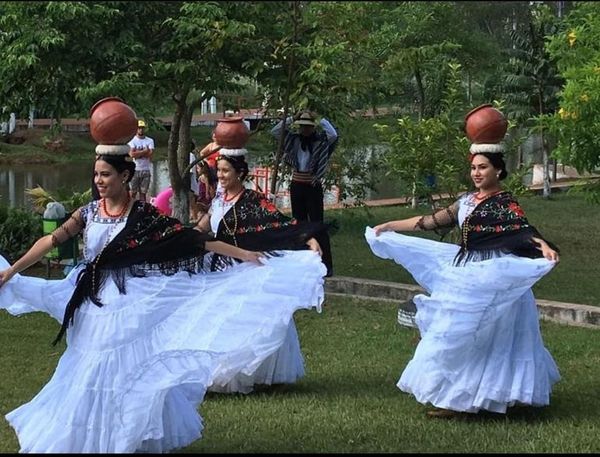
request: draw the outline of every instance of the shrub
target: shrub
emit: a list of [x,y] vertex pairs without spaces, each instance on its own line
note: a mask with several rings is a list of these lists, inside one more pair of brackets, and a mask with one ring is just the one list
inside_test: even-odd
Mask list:
[[42,227],[41,216],[26,210],[19,208],[9,208],[0,206],[0,251],[7,260],[12,263],[24,254],[38,238],[42,236]]

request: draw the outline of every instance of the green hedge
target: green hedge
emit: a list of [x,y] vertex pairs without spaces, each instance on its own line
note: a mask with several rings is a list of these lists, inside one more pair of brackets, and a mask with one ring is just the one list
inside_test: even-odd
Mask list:
[[41,216],[25,209],[0,206],[0,252],[8,261],[12,263],[25,253],[42,234],[42,225]]

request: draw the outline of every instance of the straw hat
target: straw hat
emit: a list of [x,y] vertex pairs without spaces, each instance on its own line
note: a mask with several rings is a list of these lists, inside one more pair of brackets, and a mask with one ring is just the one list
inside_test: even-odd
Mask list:
[[314,118],[311,113],[307,112],[303,112],[300,116],[295,122],[295,125],[302,125],[313,126],[313,127],[317,125]]

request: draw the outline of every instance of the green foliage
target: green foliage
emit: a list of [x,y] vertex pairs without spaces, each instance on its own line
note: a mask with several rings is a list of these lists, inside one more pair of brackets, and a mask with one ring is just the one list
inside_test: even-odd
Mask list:
[[[597,145],[600,137],[600,6],[592,2],[577,2],[568,16],[561,31],[549,40],[547,47],[549,54],[556,59],[559,70],[566,81],[560,97],[560,108],[553,118],[548,120],[548,124],[559,140],[554,154],[565,164],[574,166],[580,172],[594,172],[600,165],[600,150]],[[599,201],[600,197],[598,195],[589,197],[594,201]],[[597,192],[598,186],[591,186],[590,191]]]
[[34,210],[40,214],[43,214],[47,204],[50,202],[59,202],[64,206],[67,213],[69,213],[85,205],[91,201],[91,189],[88,189],[82,192],[71,192],[60,189],[56,191],[54,195],[38,185],[37,187],[30,189],[25,189],[25,193],[32,202]]
[[524,183],[525,176],[530,173],[533,167],[531,164],[526,166],[522,166],[516,170],[510,173],[506,179],[503,183],[503,188],[511,192],[514,196],[518,197],[520,196],[531,195],[532,191]]
[[18,208],[9,208],[0,206],[0,250],[4,256],[13,262],[22,256],[42,234],[42,224],[41,217],[26,210]]
[[107,71],[99,65],[109,55],[113,41],[105,38],[113,33],[110,23],[114,15],[114,9],[104,2],[2,2],[0,18],[0,59],[3,63],[0,69],[0,99],[3,105],[25,118],[33,106],[46,116],[59,121],[65,114],[79,110],[78,89],[98,77],[99,73]]
[[596,205],[600,204],[600,180],[597,179],[593,180],[583,179],[578,182],[572,187],[568,191],[570,195],[578,196],[582,196],[585,200]]
[[[444,99],[440,102],[442,114],[418,121],[406,116],[399,118],[395,126],[383,125],[375,125],[384,143],[391,149],[384,157],[387,174],[397,176],[406,193],[421,197],[430,197],[435,193],[447,193],[454,197],[466,187],[465,178],[468,168],[466,157],[468,149],[468,142],[460,128],[463,112],[459,88],[461,66],[457,64],[449,64],[450,75],[444,93]],[[431,182],[431,177],[435,177],[435,186]]]
[[548,6],[543,4],[534,4],[527,9],[519,22],[515,23],[516,27],[509,32],[511,46],[506,48],[505,53],[508,58],[500,66],[500,77],[496,76],[497,84],[495,90],[488,94],[492,97],[502,97],[505,102],[505,113],[511,119],[516,121],[519,125],[524,124],[528,125],[535,124],[533,116],[555,112],[558,104],[558,93],[563,83],[562,78],[558,74],[555,60],[551,57],[545,48],[546,40],[557,32],[559,24],[558,20]]

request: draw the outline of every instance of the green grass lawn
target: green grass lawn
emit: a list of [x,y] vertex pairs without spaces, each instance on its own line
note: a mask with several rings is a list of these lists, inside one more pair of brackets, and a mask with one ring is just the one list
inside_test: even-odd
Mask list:
[[[0,142],[0,163],[8,164],[19,163],[55,163],[86,162],[90,160],[90,151],[94,151],[96,144],[88,132],[64,132],[62,136],[64,141],[64,149],[59,152],[53,152],[44,147],[44,139],[48,134],[48,130],[38,129],[19,131],[16,135],[25,137],[25,142],[21,144],[9,144]],[[167,159],[167,149],[170,132],[165,129],[149,129],[145,134],[155,140],[155,149],[153,160],[158,161]],[[254,152],[265,154],[270,151],[274,142],[270,135],[266,132],[261,132],[250,137],[247,147]],[[211,141],[212,126],[196,126],[191,128],[191,135],[198,147],[202,147]]]
[[[600,306],[600,237],[597,232],[600,225],[600,208],[596,205],[585,202],[582,197],[560,192],[553,195],[549,201],[537,196],[519,198],[529,220],[545,237],[558,245],[561,250],[561,260],[557,267],[534,286],[534,293],[537,298],[565,302]],[[404,283],[415,284],[414,280],[406,270],[390,261],[375,257],[364,239],[364,230],[367,225],[373,226],[389,220],[406,218],[419,214],[429,214],[430,210],[426,206],[415,210],[404,206],[369,207],[326,211],[326,220],[336,220],[340,228],[332,238],[332,248],[334,263],[334,271],[336,275],[360,277]],[[412,235],[440,239],[432,232],[416,232]]]
[[[396,309],[394,305],[335,297],[328,299],[322,314],[307,310],[296,313],[296,320],[306,363],[306,376],[296,385],[274,387],[247,395],[208,394],[200,409],[205,422],[204,438],[180,451],[186,453],[308,453],[435,452],[561,453],[600,452],[597,432],[600,427],[598,380],[600,376],[600,340],[598,331],[541,322],[545,343],[557,362],[563,379],[555,386],[550,406],[543,408],[515,408],[506,415],[485,413],[454,420],[431,419],[424,415],[427,408],[394,387],[402,370],[414,352],[416,331],[396,325]],[[41,313],[15,317],[0,311],[0,335],[3,376],[0,385],[0,411],[3,415],[31,399],[51,377],[63,347],[55,348],[50,345],[59,324]],[[18,452],[16,434],[3,418],[0,422],[0,453]]]
[[[200,408],[206,424],[203,438],[180,452],[225,453],[460,452],[553,453],[600,452],[597,432],[600,427],[598,384],[600,377],[600,331],[544,322],[540,324],[546,345],[556,360],[563,378],[555,387],[550,406],[545,408],[517,408],[504,415],[485,413],[449,421],[430,419],[425,416],[426,407],[394,387],[402,370],[414,352],[416,331],[397,326],[395,305],[330,296],[322,314],[305,311],[297,313],[296,320],[306,361],[307,376],[295,385],[270,388],[246,396],[209,394]],[[548,201],[536,197],[520,198],[531,222],[549,239],[562,248],[562,260],[558,267],[534,286],[537,298],[600,305],[597,228],[600,222],[597,208],[579,198],[561,192]],[[0,310],[0,342],[3,348],[1,364],[3,375],[0,385],[0,411],[3,415],[31,399],[49,379],[64,348],[49,345],[58,330],[58,322],[38,313],[15,318]],[[399,266],[372,256],[363,236],[365,226],[427,212],[426,207],[418,210],[397,206],[328,211],[326,218],[338,220],[340,229],[332,238],[336,274],[410,283],[414,283],[410,275]],[[3,418],[0,422],[0,452],[16,452],[19,448],[15,434]],[[25,273],[41,275],[45,272],[38,266]],[[414,236],[436,237],[431,233],[419,233]],[[61,272],[53,269],[52,276],[59,277]]]
[[[449,421],[430,419],[425,416],[426,407],[394,387],[402,370],[414,352],[416,331],[397,326],[396,307],[390,304],[329,297],[322,314],[304,311],[297,313],[296,320],[306,361],[307,376],[296,385],[270,388],[246,396],[209,394],[200,408],[206,426],[203,439],[180,451],[186,453],[368,453],[374,452],[515,453],[599,453],[600,399],[598,392],[600,373],[600,331],[542,322],[541,327],[545,343],[558,365],[563,379],[555,386],[550,406],[545,408],[517,408],[504,415],[485,413]],[[596,234],[600,223],[598,207],[587,203],[581,198],[562,192],[547,200],[537,197],[519,198],[531,223],[562,249],[561,261],[557,268],[535,285],[534,292],[537,298],[600,306],[600,237]],[[16,318],[0,310],[0,331],[2,379],[0,383],[0,412],[2,416],[31,399],[43,386],[53,373],[64,346],[52,347],[50,343],[58,330],[58,323],[47,316],[37,313]],[[328,210],[325,218],[338,221],[339,230],[332,238],[335,274],[415,284],[411,276],[401,267],[373,255],[364,239],[365,226],[430,212],[425,206],[414,211],[406,206]],[[15,453],[19,448],[15,433],[3,417],[0,421],[0,453]],[[71,140],[74,149],[87,161],[92,142],[82,135]],[[192,134],[201,143],[210,133],[210,128],[196,128]],[[166,153],[167,132],[153,133],[159,143]],[[45,269],[38,266],[25,273],[43,276]],[[18,146],[1,144],[1,154]],[[415,233],[414,236],[437,237],[432,233]],[[52,270],[52,277],[60,277],[60,270]]]

